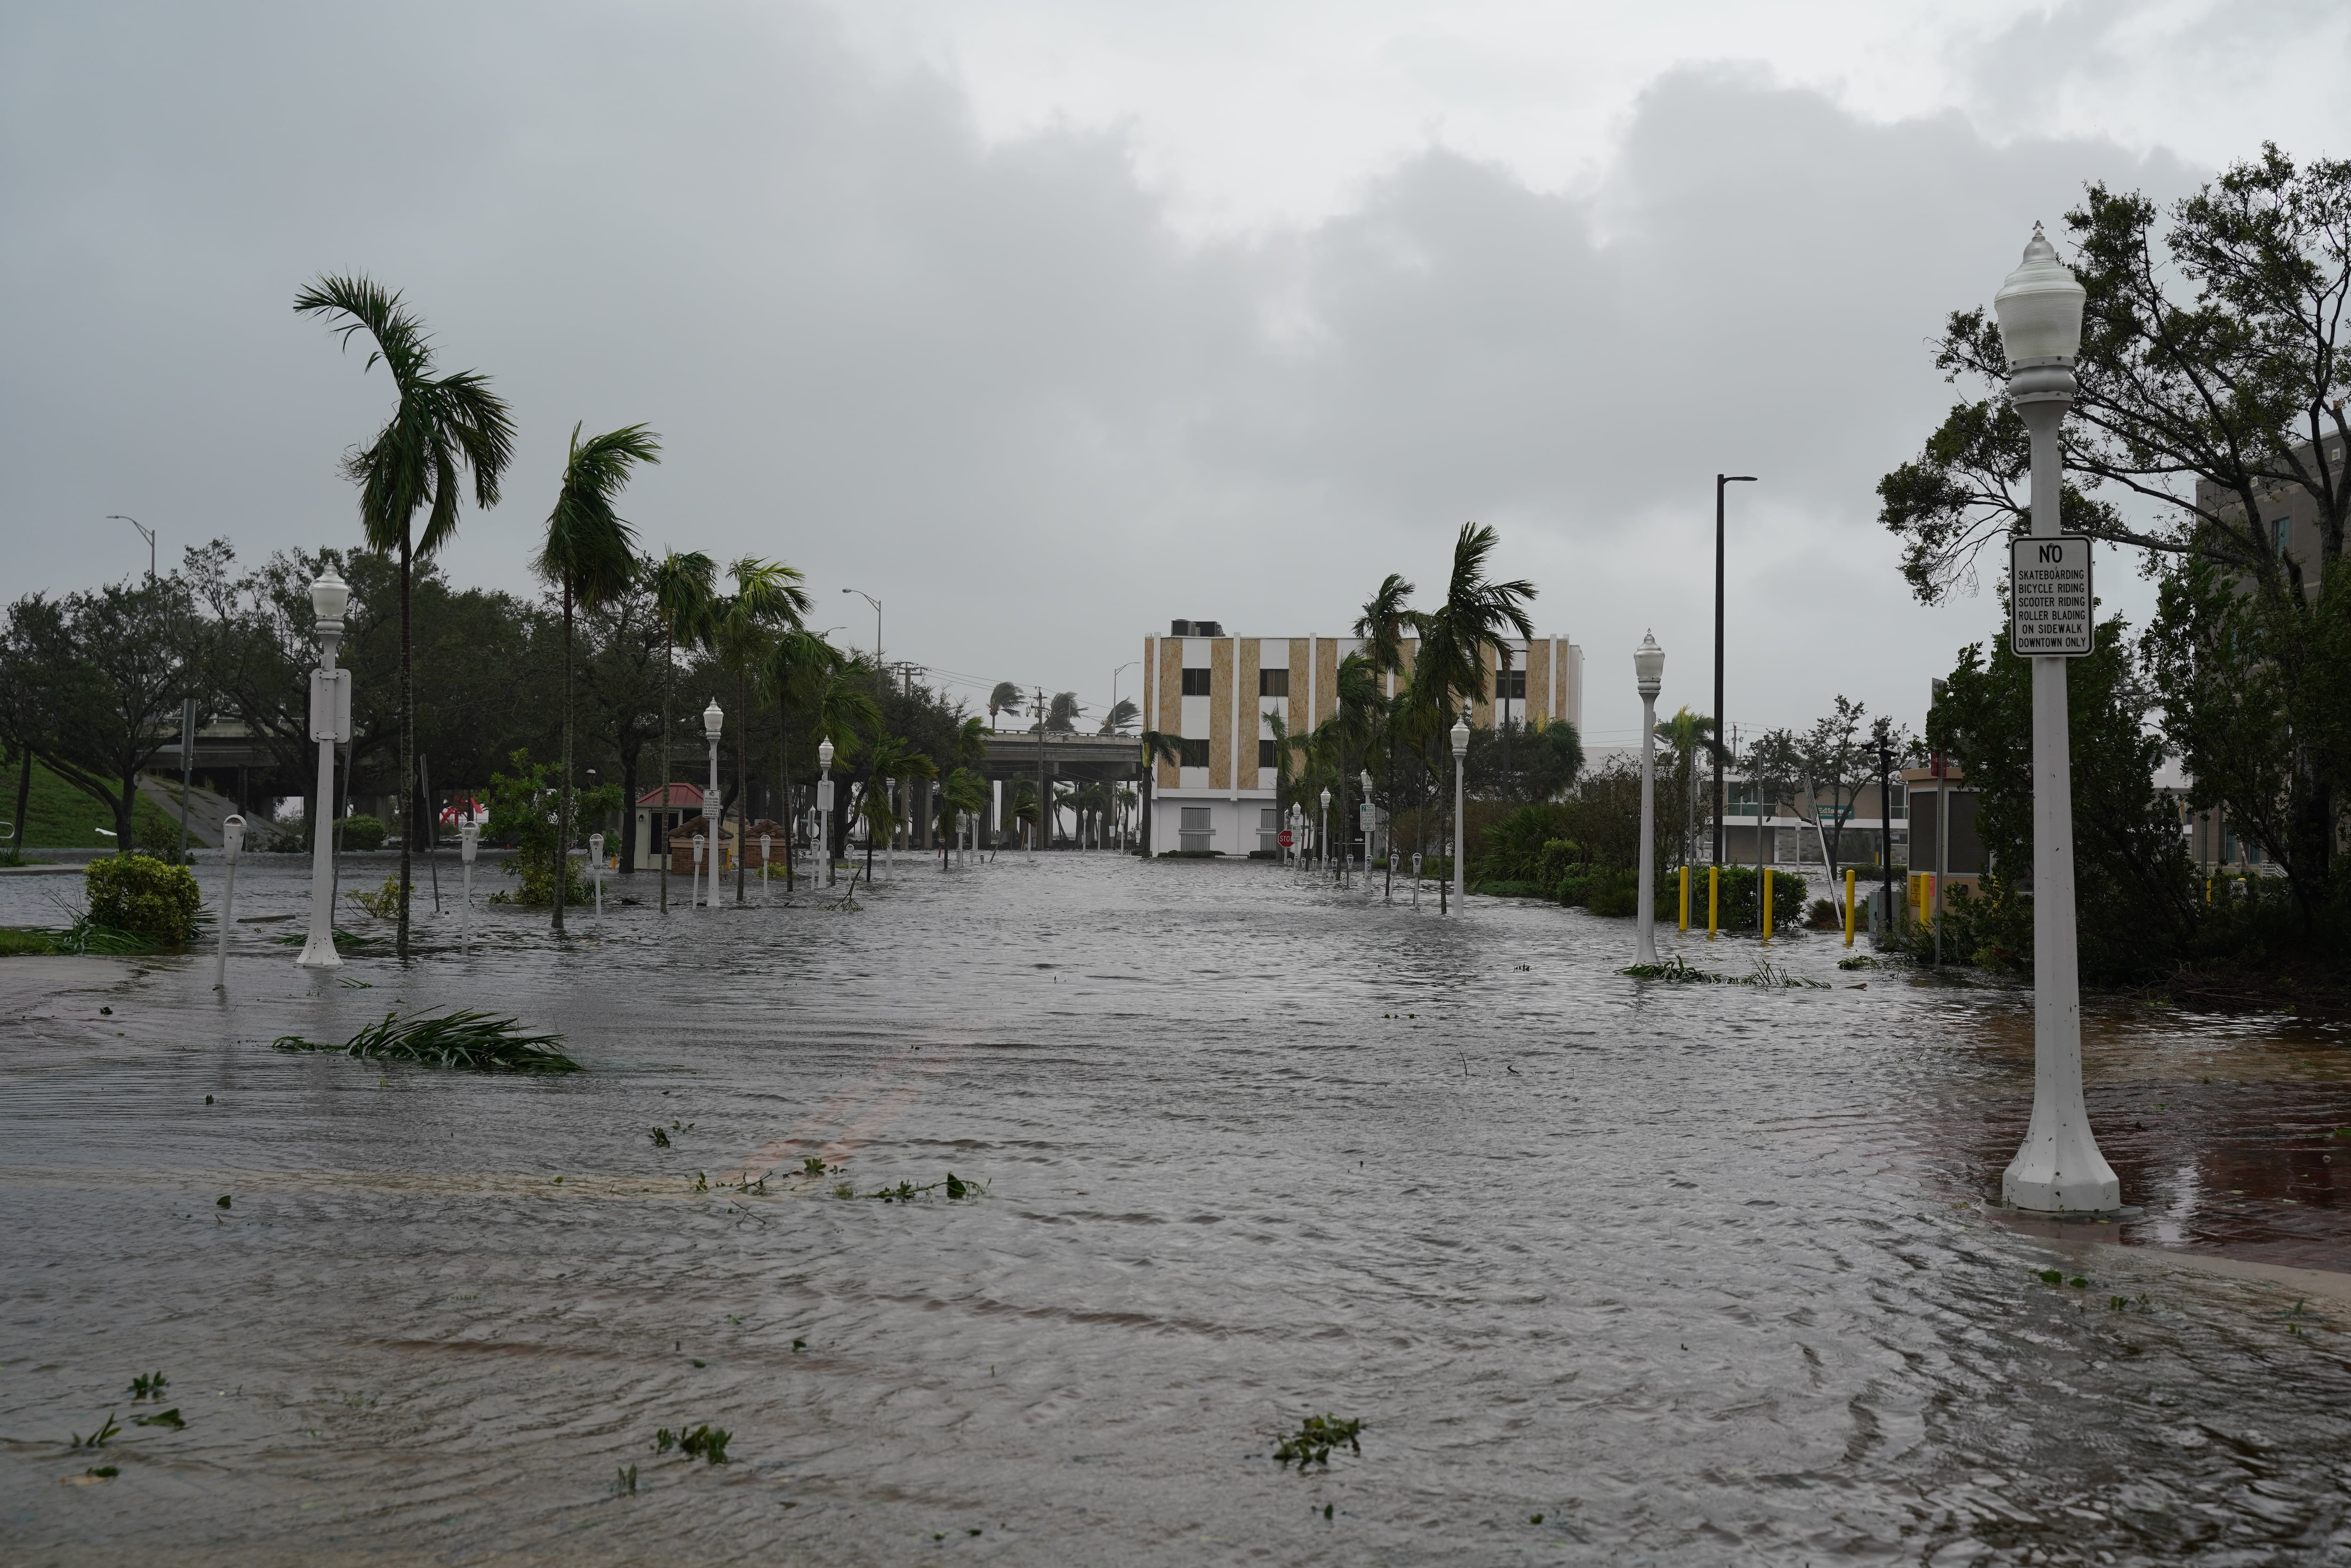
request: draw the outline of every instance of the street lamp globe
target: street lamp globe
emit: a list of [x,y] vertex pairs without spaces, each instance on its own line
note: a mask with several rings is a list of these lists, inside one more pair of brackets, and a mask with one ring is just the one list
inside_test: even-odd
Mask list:
[[1466,709],[1449,732],[1452,753],[1458,760],[1465,758],[1470,743],[1471,734]]
[[2086,291],[2064,265],[2037,223],[2020,266],[2008,276],[1993,299],[2005,352],[2011,368],[2053,360],[2071,361],[2078,355]]
[[1326,811],[1332,800],[1331,792],[1327,787],[1320,792],[1320,803]]
[[828,737],[820,741],[817,750],[820,768],[829,769],[835,754],[835,747]]
[[1645,640],[1635,654],[1637,690],[1645,696],[1654,697],[1660,689],[1665,655],[1661,646],[1656,643],[1653,632],[1645,632]]
[[315,615],[319,620],[340,622],[350,597],[350,588],[336,573],[331,565],[310,585],[309,594]]
[[723,712],[714,697],[711,703],[702,715],[706,738],[715,743],[721,737],[723,727]]

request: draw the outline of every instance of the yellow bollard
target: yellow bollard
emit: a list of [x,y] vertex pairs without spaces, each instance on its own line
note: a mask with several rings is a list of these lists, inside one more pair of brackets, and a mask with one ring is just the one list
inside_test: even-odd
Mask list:
[[1686,934],[1689,927],[1689,868],[1686,863],[1680,870],[1680,931]]
[[1719,865],[1710,865],[1708,879],[1708,936],[1709,940],[1714,939],[1718,927]]
[[1763,939],[1769,940],[1773,929],[1773,868],[1765,867],[1762,873],[1761,910],[1762,914],[1761,925]]
[[1845,901],[1844,946],[1850,948],[1854,944],[1855,926],[1855,871],[1849,867],[1846,872]]

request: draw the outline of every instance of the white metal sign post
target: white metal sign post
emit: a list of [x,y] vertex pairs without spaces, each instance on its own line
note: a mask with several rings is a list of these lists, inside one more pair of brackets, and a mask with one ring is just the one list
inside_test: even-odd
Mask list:
[[2027,657],[2081,657],[2094,652],[2091,539],[2085,536],[2033,534],[2011,540],[2011,642],[2013,653]]

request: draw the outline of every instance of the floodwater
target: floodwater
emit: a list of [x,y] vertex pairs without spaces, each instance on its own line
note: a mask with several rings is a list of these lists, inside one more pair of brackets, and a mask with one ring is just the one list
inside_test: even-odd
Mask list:
[[[1552,906],[1474,899],[1466,917],[1378,905],[1265,866],[1061,854],[945,873],[914,861],[846,914],[819,901],[658,915],[649,873],[558,953],[536,914],[483,911],[470,956],[445,913],[408,970],[371,956],[316,984],[291,967],[293,921],[235,925],[229,997],[209,995],[210,960],[0,959],[0,1545],[11,1563],[2322,1563],[2351,1555],[2351,1237],[2331,1173],[2351,1150],[2351,1048],[2324,1027],[2100,1003],[2089,1021],[2090,1108],[2140,1220],[2125,1226],[2013,1226],[1983,1212],[2030,1109],[2028,998],[1999,988],[1836,968],[1836,936],[1778,940],[1771,961],[1833,989],[1645,984],[1624,977],[1631,925]],[[487,1077],[272,1051],[278,1034],[340,1040],[390,1009],[484,1006],[561,1033],[590,1071],[560,1081]],[[1308,1413],[1362,1419],[1361,1448],[1302,1475],[1270,1457]],[[298,912],[300,871],[247,865],[238,915]],[[0,924],[40,923],[70,879],[5,879]],[[985,1196],[902,1204],[836,1197],[952,1172]],[[655,1451],[655,1432],[709,1424],[731,1433],[723,1467]],[[135,1426],[130,1379],[157,1370],[185,1427]],[[1710,969],[1748,973],[1755,944],[1686,944]],[[112,1413],[122,1429],[98,1456],[68,1446]]]

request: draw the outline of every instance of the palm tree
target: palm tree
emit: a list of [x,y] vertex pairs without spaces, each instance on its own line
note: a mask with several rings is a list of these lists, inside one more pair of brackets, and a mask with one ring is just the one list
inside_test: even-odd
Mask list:
[[1714,737],[1715,721],[1711,716],[1696,714],[1685,706],[1668,718],[1656,722],[1655,735],[1667,745],[1673,758],[1673,769],[1687,776],[1687,803],[1681,858],[1686,864],[1696,860],[1696,839],[1699,822],[1699,758],[1723,750]]
[[628,590],[636,571],[632,532],[613,509],[613,501],[638,463],[659,463],[659,438],[640,423],[582,441],[576,423],[555,505],[548,519],[544,546],[533,563],[534,570],[560,585],[562,603],[565,686],[552,928],[559,937],[563,935],[574,787],[574,608],[596,609]]
[[[657,562],[647,562],[644,566],[664,633],[660,768],[660,806],[654,820],[665,821],[671,789],[670,741],[673,731],[672,695],[678,644],[696,645],[707,641],[710,607],[716,598],[716,565],[709,556],[699,552],[680,553],[671,549]],[[663,829],[659,848],[659,909],[665,915],[671,855],[667,829]]]
[[1142,753],[1143,782],[1143,813],[1142,843],[1146,858],[1155,853],[1152,831],[1153,814],[1151,810],[1157,763],[1163,760],[1181,764],[1180,737],[1155,729],[1146,729],[1138,736]]
[[[811,727],[820,738],[830,738],[836,747],[836,760],[844,775],[864,746],[882,732],[883,717],[874,692],[874,668],[862,658],[836,656],[818,690],[811,709]],[[846,790],[837,790],[834,814],[825,822],[827,873],[829,877],[836,850],[846,845],[836,841],[847,831]]]
[[1044,724],[1045,730],[1055,733],[1075,733],[1077,721],[1084,710],[1074,691],[1065,691],[1053,695]]
[[[398,401],[392,414],[368,446],[351,449],[342,464],[345,476],[360,486],[362,536],[371,550],[398,552],[400,589],[399,737],[401,847],[396,955],[408,956],[415,779],[412,604],[413,562],[434,555],[455,533],[464,477],[470,473],[475,504],[485,510],[497,504],[503,474],[512,459],[516,434],[507,403],[490,391],[488,378],[474,371],[435,375],[430,340],[420,319],[394,294],[362,275],[323,276],[297,294],[296,313],[345,319],[336,329],[347,350],[352,334],[365,331],[375,343],[362,371],[381,361],[391,374]],[[428,512],[421,537],[413,531],[418,510]]]
[[1487,580],[1488,561],[1499,541],[1492,528],[1466,522],[1458,531],[1445,601],[1437,610],[1420,618],[1422,637],[1413,672],[1414,702],[1430,710],[1417,716],[1416,729],[1441,735],[1448,728],[1455,711],[1487,694],[1484,651],[1491,646],[1499,654],[1510,651],[1504,634],[1513,630],[1522,638],[1532,639],[1532,623],[1523,607],[1536,596],[1535,587],[1526,579],[1497,583]]
[[1015,683],[1006,681],[998,683],[992,690],[987,706],[991,731],[995,727],[995,721],[999,712],[1019,712],[1023,705],[1024,699],[1020,687]]
[[[936,810],[940,839],[942,869],[946,865],[951,840],[959,844],[958,822],[966,814],[977,820],[977,814],[986,808],[990,794],[987,780],[971,768],[959,766],[948,772],[938,791]],[[979,723],[976,715],[970,723]]]
[[[1364,643],[1363,652],[1373,675],[1386,688],[1403,669],[1403,643],[1406,633],[1419,631],[1419,617],[1408,606],[1416,585],[1391,572],[1364,606],[1353,630]],[[1392,726],[1387,726],[1384,747],[1385,791],[1392,812],[1395,798],[1395,767],[1397,748]],[[1392,900],[1395,854],[1390,842],[1383,898]]]
[[[789,769],[790,719],[794,708],[812,708],[829,676],[841,663],[841,654],[820,636],[798,627],[779,634],[769,648],[759,673],[760,686],[778,705],[778,796],[788,812],[793,796]],[[786,835],[787,886],[794,885],[794,836]]]
[[1136,722],[1140,716],[1140,710],[1133,699],[1120,698],[1105,716],[1101,727],[1100,733],[1106,736],[1121,734],[1129,726]]
[[927,756],[912,751],[906,740],[894,737],[876,738],[867,750],[864,786],[858,813],[868,824],[867,861],[864,878],[871,885],[873,849],[877,840],[886,841],[897,831],[901,819],[890,805],[890,792],[881,787],[884,780],[894,782],[936,776],[936,767]]
[[802,584],[802,574],[787,565],[745,557],[728,569],[736,586],[734,593],[716,599],[710,607],[710,646],[721,668],[737,680],[737,905],[747,903],[747,856],[740,852],[747,841],[749,794],[747,785],[747,747],[750,684],[779,634],[799,627],[811,601]]

